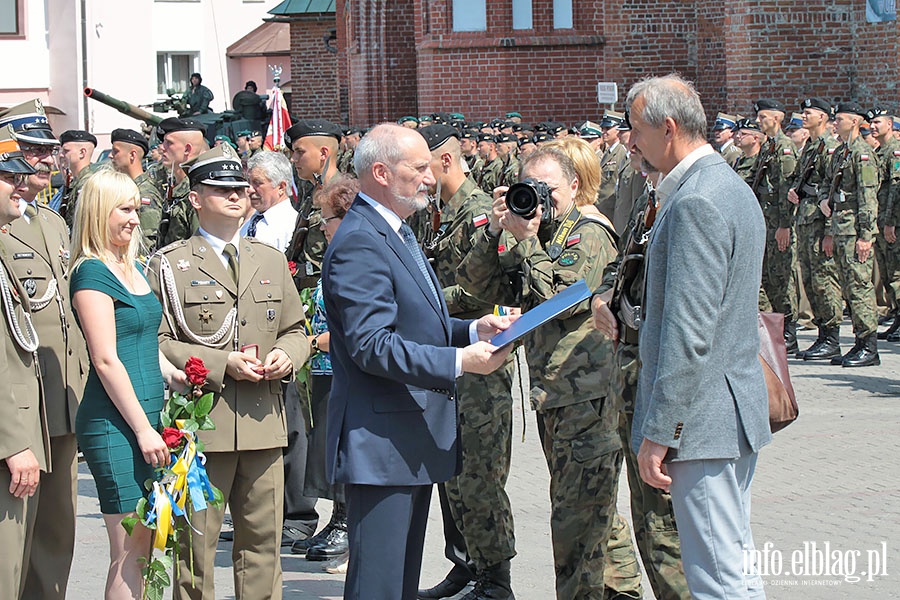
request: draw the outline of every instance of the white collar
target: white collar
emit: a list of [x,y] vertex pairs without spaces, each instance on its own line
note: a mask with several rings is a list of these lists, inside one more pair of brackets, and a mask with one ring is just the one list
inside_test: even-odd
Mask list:
[[657,197],[661,201],[668,197],[678,186],[685,173],[699,159],[707,155],[716,153],[710,144],[706,143],[696,149],[683,158],[673,169],[662,177],[657,186]]
[[212,247],[218,256],[223,257],[224,248],[229,243],[233,244],[236,249],[238,249],[238,253],[235,257],[239,256],[239,248],[240,236],[238,231],[231,241],[223,240],[211,234],[200,227],[198,232]]
[[359,196],[370,205],[382,216],[393,231],[400,235],[400,229],[404,221],[394,212],[390,209],[372,198],[363,192],[359,192]]

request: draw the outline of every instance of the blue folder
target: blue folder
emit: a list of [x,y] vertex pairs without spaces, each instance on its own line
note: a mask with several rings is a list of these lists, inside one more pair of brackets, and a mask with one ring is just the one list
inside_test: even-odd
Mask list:
[[582,279],[534,308],[523,314],[506,330],[491,338],[490,343],[499,348],[507,345],[526,335],[543,324],[555,318],[563,312],[591,297],[592,294],[584,280]]

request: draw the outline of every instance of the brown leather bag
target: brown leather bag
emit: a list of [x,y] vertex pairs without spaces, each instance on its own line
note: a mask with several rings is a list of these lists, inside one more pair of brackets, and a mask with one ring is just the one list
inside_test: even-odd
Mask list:
[[760,343],[759,358],[767,386],[769,401],[769,417],[771,432],[776,432],[786,427],[798,418],[799,410],[794,391],[790,379],[785,342],[783,332],[784,314],[760,312],[758,318]]

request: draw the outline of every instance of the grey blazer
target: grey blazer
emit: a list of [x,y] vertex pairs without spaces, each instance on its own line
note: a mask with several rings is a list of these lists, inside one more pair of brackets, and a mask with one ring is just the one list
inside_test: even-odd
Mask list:
[[754,452],[770,441],[767,392],[758,357],[759,343],[757,324],[758,298],[765,241],[765,224],[756,196],[718,154],[704,156],[694,163],[662,206],[652,232],[646,266],[645,318],[640,333],[640,355],[642,363],[633,428],[633,443],[636,453],[645,438],[671,448],[666,460],[729,459],[740,457],[740,430]]

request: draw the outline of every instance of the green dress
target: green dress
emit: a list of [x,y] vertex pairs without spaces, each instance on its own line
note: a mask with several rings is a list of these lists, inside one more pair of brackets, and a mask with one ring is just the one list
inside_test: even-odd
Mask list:
[[[153,468],[145,462],[134,434],[109,397],[92,363],[76,419],[76,436],[95,481],[102,514],[115,514],[132,512],[140,498],[148,495],[143,484],[146,479],[153,478]],[[114,299],[117,354],[127,371],[136,395],[152,426],[158,430],[164,399],[164,384],[159,365],[157,333],[161,320],[161,305],[152,292],[142,295],[132,295],[101,260],[90,259],[81,263],[72,274],[70,285],[71,294],[83,289],[100,291]]]

